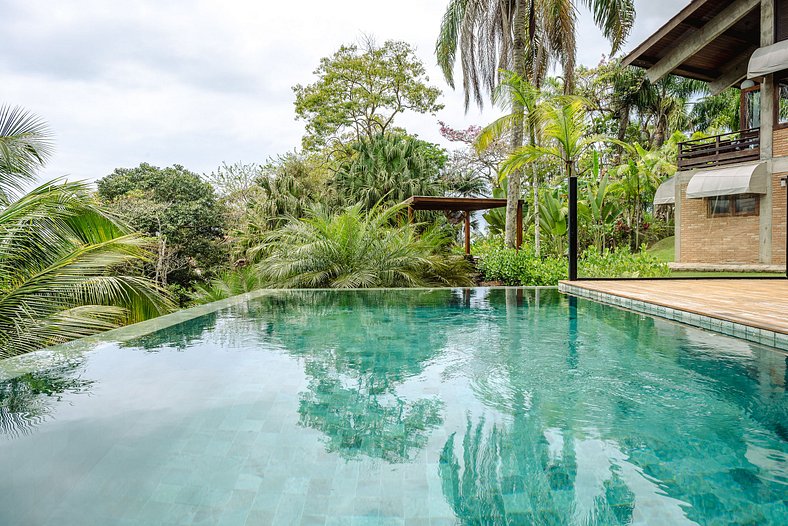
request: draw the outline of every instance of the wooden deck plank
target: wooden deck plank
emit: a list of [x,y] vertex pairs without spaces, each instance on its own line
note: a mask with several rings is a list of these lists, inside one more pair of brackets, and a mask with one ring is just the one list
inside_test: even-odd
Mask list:
[[647,280],[573,281],[571,285],[589,290],[605,293],[662,306],[781,333],[788,334],[788,280],[760,280],[754,279],[716,280]]

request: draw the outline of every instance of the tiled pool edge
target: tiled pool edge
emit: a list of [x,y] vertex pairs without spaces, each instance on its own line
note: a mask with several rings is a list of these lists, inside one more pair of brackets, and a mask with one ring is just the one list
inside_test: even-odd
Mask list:
[[[0,381],[11,379],[76,357],[104,345],[122,343],[147,335],[160,330],[265,296],[297,291],[328,291],[337,289],[314,288],[292,289],[278,289],[264,288],[205,304],[178,310],[170,314],[103,332],[25,354],[8,358],[0,359]],[[428,291],[470,288],[505,289],[557,289],[553,286],[520,287],[516,286],[493,286],[491,287],[428,287],[396,288],[367,288],[353,290],[376,291],[384,290],[397,291],[405,290],[414,291]]]
[[176,311],[162,316],[75,340],[66,343],[25,354],[0,360],[0,381],[5,380],[67,360],[105,344],[122,343],[150,334],[154,332],[240,304],[276,291],[278,289],[261,289],[225,299]]
[[612,294],[588,289],[561,281],[558,287],[561,293],[567,294],[626,309],[679,322],[684,324],[780,349],[788,352],[788,335],[765,329],[752,327],[747,325],[698,314]]

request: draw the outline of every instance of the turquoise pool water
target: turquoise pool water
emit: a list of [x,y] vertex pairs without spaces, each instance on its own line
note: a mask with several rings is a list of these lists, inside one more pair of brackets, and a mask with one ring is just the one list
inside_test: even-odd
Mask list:
[[786,353],[583,300],[570,300],[551,290],[473,289],[428,291],[278,292],[120,344],[109,344],[0,383],[0,525],[311,524],[658,525],[775,525],[788,523],[788,413]]

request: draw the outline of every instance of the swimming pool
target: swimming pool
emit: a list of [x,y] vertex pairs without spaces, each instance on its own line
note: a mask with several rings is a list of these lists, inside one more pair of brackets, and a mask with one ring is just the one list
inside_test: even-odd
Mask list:
[[788,513],[788,438],[787,355],[765,347],[587,301],[567,298],[552,290],[514,289],[278,291],[260,293],[258,298],[119,343],[102,343],[89,352],[41,353],[40,365],[27,372],[15,372],[0,383],[0,525],[213,524],[431,524],[658,524],[785,524]]

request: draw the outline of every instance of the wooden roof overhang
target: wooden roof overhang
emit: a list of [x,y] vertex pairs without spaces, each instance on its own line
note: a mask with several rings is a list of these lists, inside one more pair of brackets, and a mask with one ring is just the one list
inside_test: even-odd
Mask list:
[[694,0],[624,58],[623,63],[646,69],[650,80],[654,81],[671,74],[712,83],[712,91],[719,91],[745,78],[747,62],[752,53],[760,44],[760,0]]
[[[408,218],[412,221],[412,211],[417,210],[448,211],[464,211],[464,245],[466,255],[470,255],[471,212],[475,211],[506,207],[508,199],[502,198],[469,198],[422,196],[413,196],[403,202],[408,206]],[[524,202],[522,199],[518,201],[516,222],[517,220],[516,247],[520,249],[522,242],[523,216],[523,206]]]
[[[444,197],[422,196],[412,196],[404,202],[413,210],[431,210],[454,211],[477,211],[505,207],[507,203],[507,199],[503,198],[466,198]],[[521,205],[523,200],[520,200]]]

